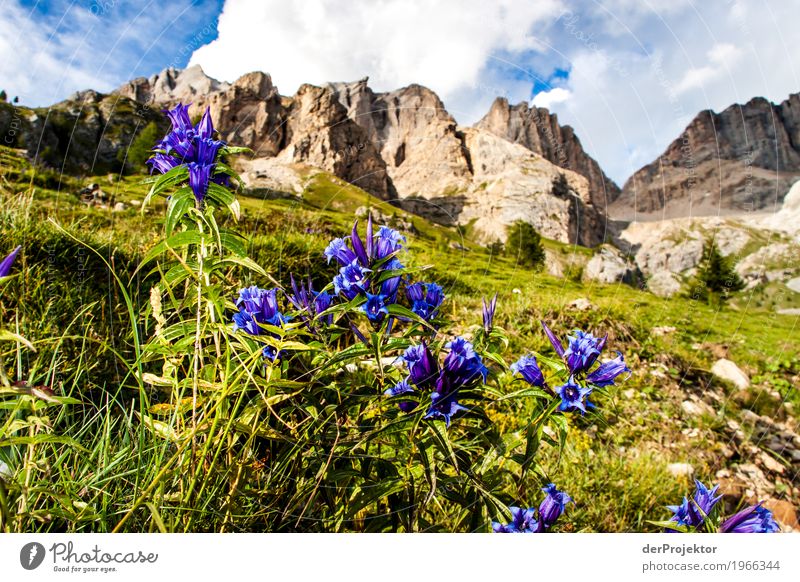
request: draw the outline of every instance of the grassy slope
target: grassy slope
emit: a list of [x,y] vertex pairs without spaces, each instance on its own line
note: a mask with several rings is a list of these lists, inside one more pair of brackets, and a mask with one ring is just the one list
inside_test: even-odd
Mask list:
[[[709,479],[728,462],[718,453],[725,438],[720,430],[727,417],[737,418],[740,405],[728,400],[717,417],[683,418],[679,406],[687,394],[713,389],[727,395],[732,389],[713,380],[708,372],[717,346],[728,346],[730,358],[761,381],[760,387],[778,387],[791,402],[800,402],[787,379],[798,373],[798,319],[748,307],[745,299],[738,310],[720,310],[683,298],[665,299],[622,285],[584,284],[518,268],[510,257],[494,257],[453,230],[433,225],[418,217],[410,217],[418,234],[409,237],[411,265],[433,265],[431,278],[445,282],[451,298],[447,308],[455,321],[449,332],[461,332],[478,322],[480,296],[499,292],[498,324],[508,329],[511,340],[509,358],[528,349],[546,350],[538,322],[543,317],[562,333],[577,326],[610,333],[610,346],[624,351],[635,374],[608,401],[599,403],[606,417],[570,418],[573,429],[565,455],[559,459],[549,450],[551,468],[576,500],[595,499],[593,503],[580,503],[570,514],[567,529],[612,531],[647,530],[646,520],[666,517],[660,506],[677,501],[689,484],[666,473],[668,462],[691,462],[701,478]],[[54,289],[76,287],[75,257],[84,251],[44,221],[50,216],[120,265],[131,265],[157,239],[160,229],[158,208],[143,216],[135,207],[119,213],[85,208],[71,193],[80,185],[67,178],[58,183],[57,176],[26,176],[11,153],[4,150],[3,177],[6,201],[15,199],[33,180],[35,195],[28,226],[23,230],[2,222],[1,249],[24,243],[31,274],[14,283],[19,294],[21,329],[27,337],[41,338],[67,327],[83,303],[97,301],[89,319],[80,322],[99,336],[114,334],[113,324],[104,328],[104,315],[119,304],[102,263],[84,256],[77,282],[81,292],[54,298]],[[290,272],[322,276],[324,267],[319,257],[329,238],[348,232],[356,207],[374,205],[387,215],[400,211],[333,177],[321,173],[312,178],[301,200],[265,200],[241,196],[244,218],[241,226],[251,240],[253,257],[284,282]],[[145,191],[138,177],[126,177],[116,184],[104,183],[105,177],[95,179],[120,201],[142,200]],[[113,381],[113,361],[108,345],[96,348],[98,359],[90,385],[102,386]],[[583,312],[567,306],[579,297],[589,298],[594,308]],[[69,376],[70,361],[64,355],[63,380],[78,386],[86,379]],[[547,242],[555,252],[587,254],[585,249]],[[675,331],[662,336],[651,333],[655,326],[673,326]],[[750,407],[760,411],[765,404],[756,397]],[[49,282],[45,288],[35,285],[37,275]],[[773,372],[780,361],[788,361],[785,371]],[[502,421],[513,426],[521,421],[511,417]],[[615,506],[613,515],[600,509]],[[458,242],[466,251],[452,248]]]

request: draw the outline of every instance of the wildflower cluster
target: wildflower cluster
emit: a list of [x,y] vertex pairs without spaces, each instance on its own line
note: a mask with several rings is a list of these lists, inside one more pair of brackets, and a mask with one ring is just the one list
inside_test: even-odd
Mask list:
[[151,171],[155,170],[165,175],[176,168],[185,167],[188,172],[188,183],[194,195],[197,207],[202,208],[209,186],[212,181],[222,185],[227,185],[227,174],[216,174],[217,157],[225,142],[213,138],[215,132],[208,107],[206,109],[197,125],[192,125],[188,112],[188,105],[178,104],[175,108],[166,112],[172,126],[171,131],[153,148],[155,153],[146,163],[151,166]]
[[[240,290],[236,305],[239,309],[238,313],[233,315],[233,331],[240,329],[252,336],[259,336],[276,337],[274,333],[270,332],[267,326],[280,327],[287,321],[287,317],[280,312],[278,307],[277,288],[267,290],[254,286]],[[263,356],[271,361],[280,357],[279,352],[272,345],[268,345],[263,348]]]
[[480,357],[474,350],[473,345],[462,337],[458,337],[444,346],[449,350],[441,367],[425,342],[408,348],[402,356],[403,361],[408,370],[408,376],[386,391],[386,396],[403,397],[398,406],[406,413],[416,409],[417,402],[408,398],[421,393],[429,393],[431,402],[424,419],[442,419],[449,426],[453,415],[467,409],[458,402],[459,391],[482,380],[485,382],[488,372]]
[[711,531],[717,531],[721,533],[771,533],[778,532],[780,528],[769,510],[763,507],[761,502],[747,507],[724,520],[716,528],[714,524],[718,521],[714,518],[716,506],[723,496],[718,494],[719,484],[710,489],[698,480],[695,480],[695,492],[691,498],[685,497],[680,505],[668,506],[673,515],[668,522],[664,523],[666,532]]
[[[334,293],[349,301],[359,298],[365,299],[359,309],[375,324],[381,324],[389,313],[390,307],[398,302],[398,293],[402,278],[403,265],[397,257],[404,248],[405,236],[388,226],[381,226],[375,233],[371,214],[367,220],[366,236],[363,241],[359,234],[357,220],[349,237],[333,239],[323,252],[329,263],[334,259],[339,265],[339,272],[333,279]],[[413,312],[428,322],[435,317],[444,298],[442,287],[434,283],[420,283],[407,284],[406,294]]]
[[571,496],[562,491],[558,490],[554,484],[550,483],[541,490],[547,495],[537,508],[524,509],[514,506],[508,507],[512,517],[511,522],[504,524],[497,522],[492,522],[492,528],[495,533],[543,533],[553,526],[558,519],[564,512],[567,504],[572,502]]
[[[568,337],[566,350],[560,340],[545,323],[541,322],[545,333],[558,356],[562,359],[568,374],[566,381],[554,390],[561,399],[560,410],[565,411],[577,410],[584,414],[595,405],[587,399],[595,388],[613,385],[617,377],[625,372],[631,374],[620,351],[617,352],[617,357],[592,369],[606,344],[607,336],[599,339],[590,333],[579,330],[575,330],[573,335]],[[512,365],[512,372],[520,374],[530,385],[548,388],[534,355],[526,355]]]

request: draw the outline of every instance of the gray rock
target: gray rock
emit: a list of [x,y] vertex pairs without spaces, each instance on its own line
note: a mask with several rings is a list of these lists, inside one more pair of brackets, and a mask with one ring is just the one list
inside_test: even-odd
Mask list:
[[677,277],[672,273],[667,271],[659,271],[650,277],[647,281],[647,289],[657,296],[667,298],[672,296],[679,292],[681,288],[681,284]]
[[667,471],[672,475],[678,477],[692,477],[695,471],[693,465],[686,463],[671,463],[667,465]]
[[730,382],[741,389],[745,389],[749,387],[750,381],[748,377],[735,363],[730,360],[724,359],[720,359],[715,362],[711,369],[712,374],[722,379]]
[[635,265],[631,263],[624,257],[620,251],[608,245],[604,245],[587,263],[584,269],[584,276],[589,280],[604,283],[616,283],[623,282],[630,285],[634,285],[638,279]]

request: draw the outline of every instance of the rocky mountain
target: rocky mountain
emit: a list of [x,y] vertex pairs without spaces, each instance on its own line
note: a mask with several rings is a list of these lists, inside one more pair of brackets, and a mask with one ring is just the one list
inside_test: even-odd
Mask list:
[[137,133],[152,121],[166,129],[168,125],[159,111],[154,111],[118,95],[104,95],[90,90],[74,94],[69,99],[47,108],[28,108],[0,102],[0,131],[6,138],[4,145],[15,147],[25,150],[30,159],[65,172],[76,174],[100,174],[118,170],[122,167],[125,154]]
[[709,110],[700,112],[683,132],[658,159],[640,169],[625,184],[621,194],[609,209],[613,217],[646,219],[648,215],[662,217],[714,215],[748,211],[777,209],[790,186],[800,175],[800,94],[794,94],[777,106],[762,98],[754,98],[744,105],[732,105],[719,114]]
[[[289,191],[302,182],[292,165],[303,165],[323,169],[399,206],[443,224],[469,226],[474,237],[483,241],[504,240],[506,227],[516,220],[528,220],[547,238],[593,246],[605,239],[605,219],[594,202],[589,181],[578,170],[562,169],[531,148],[516,144],[480,127],[460,128],[434,92],[417,84],[386,93],[375,93],[364,79],[354,83],[332,83],[320,88],[304,84],[293,97],[281,97],[268,75],[252,72],[229,85],[205,79],[198,67],[181,72],[168,70],[152,78],[133,80],[119,89],[120,94],[160,107],[192,100],[191,115],[197,115],[208,105],[217,128],[225,140],[250,146],[259,158],[275,158],[270,162],[250,161],[245,175],[253,189],[280,189],[276,176],[280,176]],[[553,195],[552,183],[561,172],[566,177],[570,192]]]
[[476,124],[477,128],[486,130],[514,143],[518,143],[538,154],[557,166],[571,170],[585,177],[589,184],[589,197],[593,205],[602,211],[620,195],[620,189],[616,183],[605,175],[597,161],[586,153],[572,127],[559,125],[557,115],[551,113],[545,108],[529,107],[525,101],[512,106],[505,98],[498,97],[493,103],[488,113]]

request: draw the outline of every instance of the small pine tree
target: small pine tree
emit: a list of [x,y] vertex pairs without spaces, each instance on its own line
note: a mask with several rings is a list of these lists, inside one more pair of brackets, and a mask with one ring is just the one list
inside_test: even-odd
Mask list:
[[5,90],[0,90],[0,102],[6,102],[7,100],[7,95]]
[[737,273],[729,260],[721,254],[718,247],[713,239],[707,239],[704,245],[702,257],[692,287],[692,297],[702,298],[713,304],[721,304],[728,300],[733,293],[744,288],[744,283]]
[[121,160],[125,158],[125,169],[132,172],[137,172],[144,171],[146,167],[145,162],[152,154],[152,150],[153,144],[157,143],[164,133],[155,122],[150,122],[142,129],[134,139],[127,151],[121,150],[119,153]]
[[511,225],[506,245],[506,252],[517,259],[518,264],[537,270],[543,266],[545,261],[545,253],[541,241],[541,237],[531,224],[520,220]]

